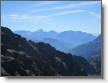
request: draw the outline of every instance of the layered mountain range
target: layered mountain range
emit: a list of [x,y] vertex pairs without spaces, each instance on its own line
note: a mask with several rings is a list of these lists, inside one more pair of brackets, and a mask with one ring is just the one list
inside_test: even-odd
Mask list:
[[[9,29],[5,27],[1,27],[1,67],[1,72],[2,76],[83,76],[94,75],[98,75],[99,71],[96,70],[95,65],[90,64],[92,63],[94,63],[97,59],[92,60],[91,63],[87,60],[81,56],[71,54],[58,51],[57,49],[49,44],[44,42],[40,42],[37,40],[37,42],[32,41],[25,38],[13,32]],[[35,39],[38,39],[39,36]],[[52,41],[53,43],[53,40]]]
[[[35,43],[33,42],[29,40],[29,41],[19,35],[18,35],[14,33],[9,29],[5,27],[1,27],[1,37],[2,35],[1,42],[1,47],[2,51],[1,56],[1,66],[2,66],[1,70],[2,76],[87,76],[89,72],[87,72],[85,68],[82,66],[81,65],[79,61],[74,60],[75,57],[70,54],[66,54],[62,52],[58,51],[53,47],[48,44],[42,43],[43,42]],[[82,60],[82,59],[83,58],[79,59]],[[87,60],[86,62],[88,63]],[[89,65],[91,66],[90,63]]]
[[67,52],[72,49],[72,48],[82,44],[86,43],[95,39],[96,37],[94,35],[87,33],[79,31],[70,31],[72,30],[68,31],[61,32],[49,31],[47,32],[42,30],[38,30],[33,32],[27,31],[16,31],[14,32],[22,36],[35,42],[39,42],[39,41],[43,42],[48,43],[54,47],[58,50],[65,52]]

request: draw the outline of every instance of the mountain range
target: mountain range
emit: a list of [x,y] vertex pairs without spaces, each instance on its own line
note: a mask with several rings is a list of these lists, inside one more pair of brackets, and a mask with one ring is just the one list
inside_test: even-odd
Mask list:
[[[36,43],[12,32],[11,30],[5,27],[1,27],[1,72],[2,76],[84,76],[93,75],[97,75],[97,73],[95,69],[87,60],[80,56],[75,56],[71,54],[64,53],[57,50],[49,44],[41,42]],[[38,39],[37,37],[36,39]]]
[[67,52],[71,49],[79,45],[86,43],[95,39],[97,37],[91,34],[79,31],[72,31],[72,30],[60,32],[53,31],[49,31],[47,32],[42,30],[38,30],[33,32],[27,31],[16,31],[14,32],[26,38],[35,42],[39,42],[39,41],[43,42],[48,43],[54,47],[58,50],[65,52]]

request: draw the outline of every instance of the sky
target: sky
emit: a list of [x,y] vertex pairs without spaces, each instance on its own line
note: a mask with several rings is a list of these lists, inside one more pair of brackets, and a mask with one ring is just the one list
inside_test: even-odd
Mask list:
[[47,31],[55,31],[60,32],[69,30],[76,31],[81,31],[89,33],[96,35],[97,35],[101,33],[101,2],[99,1],[2,1],[1,6],[1,25],[9,28],[14,31],[21,30],[31,31],[35,31],[41,29]]

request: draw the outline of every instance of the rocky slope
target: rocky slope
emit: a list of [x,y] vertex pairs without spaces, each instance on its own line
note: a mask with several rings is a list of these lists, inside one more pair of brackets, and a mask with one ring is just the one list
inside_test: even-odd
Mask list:
[[53,47],[48,44],[42,43],[43,42],[35,43],[31,41],[28,41],[24,38],[19,35],[15,34],[9,29],[5,27],[1,27],[1,66],[2,66],[1,70],[2,76],[87,76],[88,74],[86,70],[82,65],[81,67],[81,63],[74,59],[76,58],[71,55],[72,54],[66,54],[62,52],[58,51]]

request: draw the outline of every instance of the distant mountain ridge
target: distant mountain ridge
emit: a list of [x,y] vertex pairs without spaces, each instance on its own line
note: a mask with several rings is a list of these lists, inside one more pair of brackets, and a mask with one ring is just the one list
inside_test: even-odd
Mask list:
[[102,41],[101,36],[102,35],[99,36],[95,39],[94,40],[84,44],[80,45],[76,47],[69,51],[72,53],[73,54],[74,54],[85,57],[86,58],[91,57],[91,55],[97,55],[101,54]]
[[[72,30],[68,31],[58,32],[52,31],[48,31],[48,32],[41,30],[37,30],[39,31],[30,32],[24,31],[26,32],[22,31],[16,31],[14,32],[24,37],[33,41],[41,41],[47,43],[48,43],[53,46],[58,50],[65,52],[66,52],[70,49],[71,49],[76,46],[86,43],[95,39],[97,37],[91,34],[79,31],[70,31]],[[52,41],[53,39],[54,41],[55,42]],[[61,44],[57,44],[60,43],[61,42]]]
[[80,56],[81,56],[87,59],[91,64],[92,65],[93,65],[98,73],[99,74],[101,74],[101,60],[102,56],[101,58],[102,54],[102,37],[100,34],[97,38],[90,42],[76,47],[71,50],[70,49],[70,53]]

